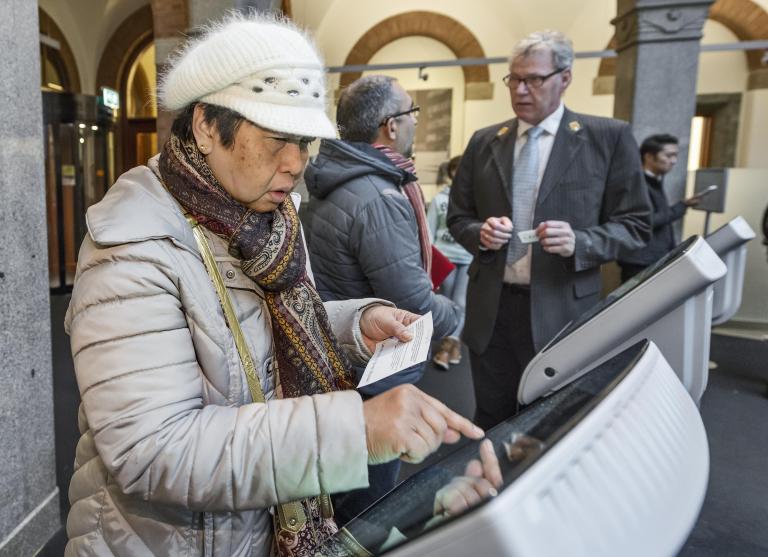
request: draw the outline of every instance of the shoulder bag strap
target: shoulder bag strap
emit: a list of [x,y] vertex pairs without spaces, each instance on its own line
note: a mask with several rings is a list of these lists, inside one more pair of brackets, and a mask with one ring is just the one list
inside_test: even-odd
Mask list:
[[[248,387],[254,402],[264,403],[265,399],[257,373],[255,365],[250,353],[226,287],[220,273],[206,236],[196,220],[192,215],[185,213],[185,217],[191,226],[206,269],[212,281],[229,327],[233,335],[235,344],[241,361],[245,371]],[[300,501],[277,504],[277,514],[281,527],[294,532],[300,531],[306,523],[307,519]]]
[[264,396],[253,360],[251,356],[243,333],[233,307],[226,287],[217,266],[216,261],[203,231],[193,216],[187,214],[185,216],[191,227],[201,253],[204,264],[216,291],[228,325],[233,335],[237,350],[245,371],[248,387],[254,402],[265,402]]

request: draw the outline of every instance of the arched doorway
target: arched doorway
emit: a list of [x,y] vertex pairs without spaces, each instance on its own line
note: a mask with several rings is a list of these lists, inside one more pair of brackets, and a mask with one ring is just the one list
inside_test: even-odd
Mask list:
[[135,166],[144,164],[158,151],[157,136],[156,71],[154,42],[150,40],[136,55],[133,61],[126,66],[127,73],[125,79],[121,80],[123,87],[121,91],[121,96],[124,100],[124,109],[122,113],[121,121],[123,144],[123,164],[125,169],[129,169]]
[[[445,44],[457,58],[485,58],[486,54],[474,34],[465,26],[457,20],[438,13],[423,11],[413,11],[392,16],[382,21],[367,31],[352,47],[343,65],[360,65],[367,64],[375,53],[388,44],[398,39],[415,36],[424,36]],[[487,91],[490,72],[486,64],[476,66],[463,66],[468,98],[490,98],[493,90]],[[361,72],[342,73],[340,85],[342,88],[361,76]]]
[[81,90],[79,72],[72,51],[66,38],[61,30],[52,18],[42,9],[38,7],[40,37],[41,87],[44,91],[50,91],[79,93]]
[[[141,149],[137,149],[137,134],[141,134],[139,141],[142,146],[147,143],[148,135],[156,132],[156,110],[147,108],[154,105],[146,104],[153,98],[155,86],[153,12],[151,5],[145,5],[126,18],[109,39],[100,59],[97,74],[97,86],[108,87],[120,92],[120,108],[115,137],[116,141],[114,148],[115,165],[118,175],[136,165]],[[129,101],[131,105],[130,117],[128,107]],[[148,66],[150,59],[152,68]]]
[[49,283],[52,291],[67,289],[74,278],[77,248],[82,235],[82,226],[78,216],[84,212],[84,178],[82,170],[82,154],[91,154],[93,130],[85,123],[80,129],[81,119],[76,117],[85,103],[85,97],[80,95],[80,77],[72,51],[65,36],[57,24],[42,8],[38,8],[40,40],[40,84],[42,92],[44,135],[46,214],[48,236]]

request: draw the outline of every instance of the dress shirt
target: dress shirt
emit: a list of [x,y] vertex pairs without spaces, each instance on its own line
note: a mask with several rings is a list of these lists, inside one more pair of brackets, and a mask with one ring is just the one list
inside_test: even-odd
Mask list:
[[[541,183],[553,146],[556,134],[559,128],[564,111],[564,105],[562,101],[556,110],[537,125],[544,130],[538,140],[539,163],[538,176],[534,194],[537,198]],[[529,245],[526,255],[515,262],[505,266],[504,283],[519,284],[530,284],[531,246]],[[517,135],[514,153],[515,161],[527,140],[526,133],[533,125],[518,119]],[[516,234],[519,230],[513,230],[511,234]],[[539,223],[533,222],[534,229]],[[535,202],[533,206],[535,212]]]
[[652,172],[644,168],[644,174],[660,182],[662,181],[663,177],[663,175],[656,175]]

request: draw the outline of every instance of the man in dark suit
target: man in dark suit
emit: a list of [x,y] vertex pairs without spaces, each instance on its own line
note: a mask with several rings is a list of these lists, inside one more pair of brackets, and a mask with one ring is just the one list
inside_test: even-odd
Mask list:
[[510,73],[505,77],[516,118],[476,131],[467,146],[452,189],[447,223],[455,239],[474,255],[469,274],[464,341],[469,345],[477,408],[475,422],[487,428],[517,412],[517,390],[522,372],[530,360],[563,326],[599,301],[601,264],[616,259],[619,249],[641,248],[650,236],[650,205],[631,129],[626,123],[611,119],[577,114],[565,108],[560,99],[572,80],[573,49],[570,40],[559,32],[536,32],[517,44],[510,59]]
[[694,195],[669,206],[663,185],[663,177],[671,171],[677,161],[679,153],[678,138],[668,134],[657,134],[648,137],[641,143],[640,154],[644,173],[652,206],[652,236],[646,246],[640,249],[621,253],[617,260],[621,270],[621,281],[626,281],[665,255],[677,245],[672,223],[684,217],[688,208],[701,200],[702,195]]

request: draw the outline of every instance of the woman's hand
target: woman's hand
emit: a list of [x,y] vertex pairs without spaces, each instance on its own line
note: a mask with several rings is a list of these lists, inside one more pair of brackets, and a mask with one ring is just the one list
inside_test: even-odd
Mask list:
[[382,305],[373,305],[363,311],[360,321],[360,330],[367,348],[373,353],[377,343],[394,336],[399,340],[404,342],[412,340],[412,334],[407,330],[407,326],[417,320],[421,316],[404,310]]
[[497,489],[501,488],[503,481],[498,459],[494,451],[492,443],[489,439],[485,439],[480,445],[480,460],[474,459],[467,464],[464,476],[457,476],[436,493],[433,511],[436,517],[440,516],[444,517],[459,514],[477,505],[483,500],[498,495]]
[[399,458],[410,463],[420,463],[443,443],[456,443],[463,435],[472,439],[481,439],[484,435],[483,430],[464,417],[452,411],[441,402],[427,395],[412,385],[408,384],[395,387],[364,402],[363,404],[369,464],[380,464]]

